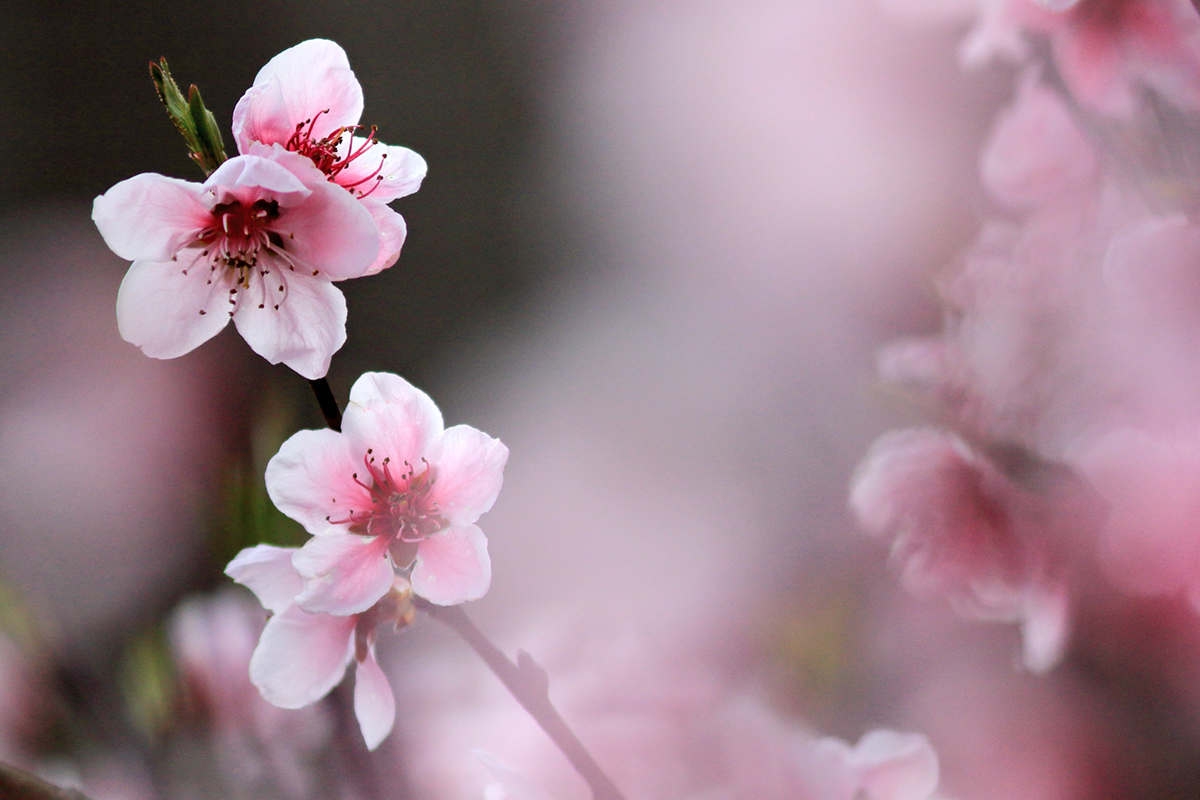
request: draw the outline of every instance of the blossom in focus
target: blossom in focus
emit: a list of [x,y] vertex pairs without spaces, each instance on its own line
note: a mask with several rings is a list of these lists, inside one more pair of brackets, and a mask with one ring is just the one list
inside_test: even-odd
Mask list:
[[955,436],[932,430],[911,429],[891,432],[876,442],[855,475],[849,501],[861,525],[873,536],[890,540],[893,559],[899,564],[904,585],[913,593],[945,595],[961,615],[977,619],[1020,623],[1023,636],[1025,665],[1033,671],[1044,671],[1054,666],[1061,657],[1069,631],[1067,587],[1055,573],[1046,539],[1056,522],[1062,519],[1050,497],[1041,497],[1011,481],[992,461]]
[[373,127],[365,136],[358,133],[363,106],[363,92],[341,47],[329,40],[312,39],[287,49],[270,60],[258,73],[251,88],[241,98],[234,111],[232,129],[240,153],[252,153],[256,144],[276,144],[306,157],[333,182],[347,190],[371,213],[379,229],[379,250],[365,274],[374,274],[394,264],[406,237],[405,221],[386,204],[417,191],[426,173],[426,163],[420,155],[404,147],[385,145],[376,139]]
[[308,379],[325,376],[332,356],[345,342],[346,300],[332,282],[365,275],[379,251],[379,236],[374,219],[364,206],[328,180],[308,159],[274,145],[225,161],[202,185],[147,172],[121,182],[94,200],[93,219],[109,247],[119,256],[134,261],[120,288],[116,305],[121,336],[155,358],[173,358],[185,354],[217,334],[231,319],[252,349],[272,363],[284,363]]
[[365,373],[353,385],[340,432],[328,429],[300,431],[287,440],[265,470],[267,490],[275,505],[315,535],[293,558],[305,585],[296,602],[306,611],[345,615],[366,611],[392,587],[394,570],[411,567],[412,590],[435,604],[450,605],[481,597],[489,589],[491,570],[486,539],[474,522],[492,507],[500,490],[509,450],[499,441],[466,424],[443,429],[442,415],[429,396],[398,376],[386,373]]
[[349,663],[356,662],[354,702],[355,713],[369,750],[377,747],[393,728],[396,703],[386,677],[375,658],[375,644],[379,627],[389,623],[398,628],[410,624],[415,616],[408,581],[396,575],[390,587],[370,608],[359,614],[340,616],[303,611],[294,600],[304,586],[292,563],[296,549],[260,545],[243,550],[226,568],[226,574],[252,590],[271,615],[250,660],[250,679],[265,700],[276,706],[291,709],[302,708],[324,697],[342,678]]

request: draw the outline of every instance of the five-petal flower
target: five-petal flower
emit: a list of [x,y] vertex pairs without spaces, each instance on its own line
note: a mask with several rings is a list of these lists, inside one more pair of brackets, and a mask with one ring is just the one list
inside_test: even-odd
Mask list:
[[279,53],[263,67],[234,110],[232,129],[240,153],[253,152],[257,144],[277,144],[309,158],[328,178],[362,202],[379,227],[379,249],[366,274],[374,274],[395,263],[406,236],[405,220],[386,203],[417,191],[427,171],[426,163],[420,155],[404,147],[384,145],[375,138],[374,129],[361,136],[359,122],[363,109],[363,92],[341,47],[326,39],[311,39]]
[[464,424],[444,430],[441,413],[430,398],[400,377],[386,373],[366,373],[353,385],[340,432],[327,429],[300,431],[286,441],[265,472],[268,492],[276,507],[317,535],[295,554],[293,563],[306,583],[296,602],[306,611],[345,615],[366,611],[391,588],[394,570],[411,566],[412,591],[431,602],[446,606],[482,597],[491,582],[486,539],[474,522],[493,505],[500,489],[508,451],[500,441]]
[[330,282],[365,275],[377,254],[379,237],[374,219],[361,204],[330,182],[309,160],[278,146],[260,146],[251,154],[227,160],[202,185],[146,172],[117,184],[94,201],[93,218],[110,249],[133,262],[117,294],[118,325],[122,337],[155,358],[173,358],[185,354],[215,335],[232,319],[251,348],[272,363],[284,363],[309,379],[325,376],[332,356],[345,341],[346,300]]

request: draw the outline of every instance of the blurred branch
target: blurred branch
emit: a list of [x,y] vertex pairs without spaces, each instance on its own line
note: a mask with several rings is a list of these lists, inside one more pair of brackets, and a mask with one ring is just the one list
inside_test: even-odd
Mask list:
[[550,700],[548,692],[548,677],[544,669],[526,652],[518,651],[516,664],[512,662],[469,618],[460,606],[438,606],[418,597],[413,597],[415,605],[430,616],[452,628],[471,646],[514,697],[538,723],[591,788],[594,800],[624,800],[623,796],[576,735],[567,725]]
[[0,796],[6,800],[90,800],[85,795],[75,790],[61,788],[48,783],[29,773],[0,762]]

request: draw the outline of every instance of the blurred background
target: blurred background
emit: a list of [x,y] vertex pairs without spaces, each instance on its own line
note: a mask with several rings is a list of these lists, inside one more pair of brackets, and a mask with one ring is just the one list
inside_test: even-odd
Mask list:
[[[226,133],[234,104],[269,57],[309,37],[331,38],[346,48],[381,140],[415,149],[430,163],[422,191],[395,203],[410,231],[397,266],[346,285],[349,339],[328,376],[339,399],[364,370],[395,371],[432,394],[450,424],[466,422],[502,439],[512,451],[499,503],[480,523],[490,539],[494,587],[469,610],[506,650],[528,649],[568,685],[597,665],[636,684],[651,707],[684,672],[705,686],[751,687],[785,718],[852,740],[874,725],[925,730],[941,756],[947,793],[966,798],[1093,797],[1082,763],[1109,745],[1069,675],[1033,680],[1014,671],[1015,632],[959,622],[944,606],[906,598],[886,570],[884,549],[857,533],[845,503],[852,468],[881,431],[923,416],[874,385],[874,351],[883,341],[941,326],[932,277],[973,237],[986,206],[976,175],[980,142],[1013,83],[1010,70],[961,73],[954,48],[961,29],[924,29],[887,17],[869,0],[579,0],[575,2],[161,2],[5,3],[0,45],[0,572],[8,656],[0,661],[0,754],[53,780],[84,786],[93,797],[480,797],[487,779],[471,748],[520,761],[525,724],[461,644],[426,620],[380,645],[401,705],[396,732],[372,758],[364,752],[342,690],[307,712],[249,711],[243,671],[263,613],[220,572],[243,545],[303,542],[302,530],[268,507],[261,471],[284,437],[322,422],[305,381],[254,356],[232,329],[178,361],[153,362],[118,337],[113,303],[127,264],[108,252],[90,220],[91,198],[143,171],[201,180],[152,89],[147,62],[165,55],[179,84],[196,83]],[[584,795],[563,766],[544,784],[563,800]],[[685,796],[666,782],[661,793],[630,788],[630,799]],[[681,755],[646,750],[685,773]],[[588,701],[574,703],[586,742]],[[636,787],[636,769],[614,771]]]

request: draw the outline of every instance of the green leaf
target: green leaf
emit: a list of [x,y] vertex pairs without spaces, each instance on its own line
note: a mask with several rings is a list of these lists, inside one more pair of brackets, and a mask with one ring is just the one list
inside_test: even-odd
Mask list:
[[222,137],[213,115],[204,105],[198,88],[193,84],[186,99],[170,74],[166,59],[162,58],[158,64],[150,62],[150,71],[158,94],[172,122],[182,135],[190,151],[189,156],[204,172],[206,176],[211,174],[226,158]]

